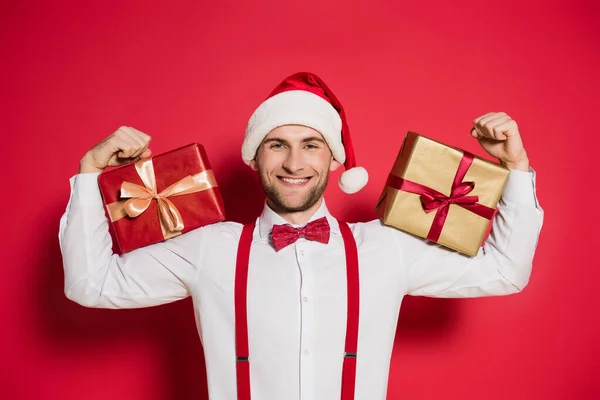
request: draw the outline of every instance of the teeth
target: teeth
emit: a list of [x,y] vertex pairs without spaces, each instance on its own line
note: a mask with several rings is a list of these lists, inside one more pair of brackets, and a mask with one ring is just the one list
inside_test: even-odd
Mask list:
[[285,178],[281,178],[284,182],[292,184],[301,184],[308,181],[308,179],[295,179]]

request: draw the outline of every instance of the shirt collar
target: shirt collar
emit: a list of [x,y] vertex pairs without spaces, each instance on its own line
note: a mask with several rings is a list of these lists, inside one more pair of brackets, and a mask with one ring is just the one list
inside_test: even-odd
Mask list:
[[[290,224],[283,218],[270,208],[266,202],[264,208],[258,220],[259,233],[261,238],[267,237],[271,233],[273,225],[291,225],[295,227],[299,227],[302,225],[294,225]],[[311,222],[322,217],[326,217],[330,226],[332,234],[339,235],[340,233],[338,221],[330,214],[323,199],[322,203],[318,210],[311,216],[307,223]]]

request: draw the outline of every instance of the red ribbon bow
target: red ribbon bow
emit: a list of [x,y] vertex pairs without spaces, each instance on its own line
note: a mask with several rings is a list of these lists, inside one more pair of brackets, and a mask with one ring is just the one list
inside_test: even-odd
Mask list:
[[330,237],[330,226],[326,217],[322,217],[305,225],[304,227],[296,228],[289,225],[274,225],[272,231],[272,238],[275,249],[278,251],[291,244],[295,243],[301,236],[309,240],[327,244]]
[[427,213],[437,210],[433,223],[428,234],[427,239],[437,242],[441,234],[449,209],[450,204],[454,204],[464,208],[478,215],[487,219],[492,219],[495,209],[486,206],[478,203],[479,199],[478,196],[467,196],[475,187],[475,182],[462,182],[468,170],[474,159],[473,153],[463,152],[463,156],[460,162],[451,190],[451,194],[448,196],[429,187],[390,174],[386,184],[392,188],[420,195],[424,211]]
[[424,191],[421,195],[421,199],[425,213],[429,213],[442,207],[447,207],[451,204],[464,205],[471,205],[477,203],[479,199],[478,196],[465,196],[473,190],[475,185],[474,182],[463,182],[453,188],[449,197],[441,193],[428,188],[430,190]]

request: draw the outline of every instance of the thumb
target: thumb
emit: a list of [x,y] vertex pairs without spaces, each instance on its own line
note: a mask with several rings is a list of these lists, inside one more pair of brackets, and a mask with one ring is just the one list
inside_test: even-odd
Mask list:
[[129,163],[136,162],[142,159],[146,159],[151,157],[152,153],[150,149],[145,149],[142,153],[135,157],[129,158],[124,158],[120,157],[114,158],[113,162],[114,166],[118,166],[123,165]]
[[148,158],[152,155],[152,151],[148,148],[142,152],[139,156],[138,159],[141,159]]

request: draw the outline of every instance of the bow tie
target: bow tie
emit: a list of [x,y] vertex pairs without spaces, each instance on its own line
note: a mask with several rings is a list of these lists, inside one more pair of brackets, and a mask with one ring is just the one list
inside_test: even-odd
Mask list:
[[322,217],[305,225],[303,228],[295,228],[289,225],[273,225],[272,232],[272,237],[274,246],[277,252],[287,246],[296,242],[298,238],[303,237],[309,240],[327,244],[330,236],[330,226],[326,217]]

